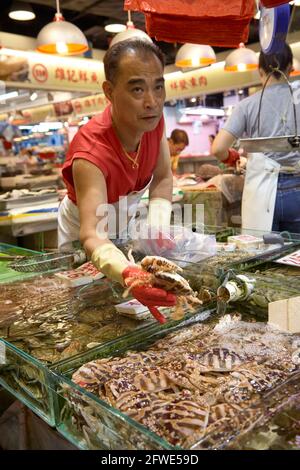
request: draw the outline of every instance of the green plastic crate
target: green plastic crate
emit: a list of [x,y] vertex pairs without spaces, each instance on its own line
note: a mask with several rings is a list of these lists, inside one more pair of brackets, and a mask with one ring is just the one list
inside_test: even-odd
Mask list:
[[1,257],[8,256],[31,256],[36,255],[42,253],[35,251],[15,246],[4,243],[0,243],[0,283],[4,283],[11,282],[19,280],[23,280],[36,275],[36,273],[24,273],[15,271],[8,267],[11,261],[1,261]]

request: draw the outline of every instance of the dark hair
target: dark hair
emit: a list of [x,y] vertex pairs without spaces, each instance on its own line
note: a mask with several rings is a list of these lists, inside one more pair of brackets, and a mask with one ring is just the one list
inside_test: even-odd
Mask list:
[[189,145],[189,139],[187,134],[186,131],[179,129],[174,129],[171,134],[170,137],[174,143],[174,144],[183,143],[187,146]]
[[137,39],[129,39],[115,43],[106,53],[103,60],[104,64],[104,68],[105,74],[106,79],[114,83],[117,77],[119,64],[123,56],[127,54],[130,51],[134,51],[138,53],[143,58],[148,55],[151,54],[155,55],[159,60],[164,68],[165,63],[163,54],[159,48],[154,44],[149,41],[145,40]]
[[214,134],[210,134],[209,137],[213,140],[214,140],[216,136]]
[[267,74],[273,71],[273,75],[278,81],[282,75],[277,71],[273,69],[277,68],[285,74],[289,66],[293,64],[293,54],[291,49],[289,45],[285,43],[283,49],[279,52],[272,54],[266,54],[261,52],[259,56],[259,68],[263,70]]

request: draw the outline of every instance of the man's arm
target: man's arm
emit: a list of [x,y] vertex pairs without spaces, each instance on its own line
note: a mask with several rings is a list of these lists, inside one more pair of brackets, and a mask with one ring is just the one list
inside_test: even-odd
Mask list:
[[129,262],[122,252],[108,239],[107,224],[105,218],[105,210],[102,217],[97,216],[97,210],[101,204],[105,205],[107,202],[107,190],[105,178],[101,171],[93,164],[83,159],[75,159],[73,166],[73,176],[75,187],[80,219],[80,240],[86,252],[91,259],[96,268],[110,278],[122,284],[124,283],[123,272],[128,267]]
[[104,243],[111,243],[108,238],[105,232],[97,236],[97,224],[101,222],[101,218],[96,216],[98,205],[107,203],[107,191],[105,178],[99,168],[85,159],[75,159],[72,168],[78,208],[79,209],[80,223],[80,240],[85,250],[90,257],[96,247]]
[[152,288],[148,283],[150,275],[135,265],[131,265],[123,253],[108,239],[107,230],[107,226],[103,227],[99,233],[98,223],[103,222],[103,218],[96,216],[98,205],[107,203],[107,191],[105,179],[102,173],[96,166],[89,162],[82,159],[76,159],[73,164],[73,175],[80,218],[80,238],[86,252],[91,256],[91,260],[97,269],[102,272],[109,278],[114,280],[127,287],[137,278],[142,281],[144,276],[146,285],[132,287],[131,294],[141,303],[148,306],[153,316],[162,323],[166,320],[155,307],[158,306],[166,306],[170,307],[176,305],[176,296],[158,288]]
[[156,198],[162,198],[167,200],[171,202],[172,200],[173,178],[171,168],[171,163],[169,147],[167,139],[164,133],[160,145],[160,151],[158,160],[153,176],[152,182],[150,186],[149,195],[150,200]]
[[172,208],[172,199],[173,177],[171,169],[171,162],[168,142],[165,135],[162,138],[160,145],[160,151],[158,161],[154,172],[152,181],[149,192],[149,203],[147,223],[153,227],[160,229],[164,227],[169,227]]

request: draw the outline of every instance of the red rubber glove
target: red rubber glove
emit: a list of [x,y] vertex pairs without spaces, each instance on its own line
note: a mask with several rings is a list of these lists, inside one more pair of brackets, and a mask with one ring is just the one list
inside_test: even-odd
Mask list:
[[240,153],[234,149],[230,148],[229,150],[228,148],[228,157],[227,159],[222,161],[222,163],[226,164],[228,166],[235,167],[236,163],[240,158]]
[[124,281],[126,287],[130,287],[130,285],[137,279],[145,281],[145,285],[137,286],[132,288],[131,292],[134,297],[142,304],[148,307],[153,316],[160,322],[163,323],[166,321],[165,317],[154,307],[160,306],[173,307],[176,303],[176,295],[169,293],[163,289],[154,287],[147,285],[151,278],[151,274],[144,271],[140,268],[136,266],[132,266],[128,265],[122,273]]

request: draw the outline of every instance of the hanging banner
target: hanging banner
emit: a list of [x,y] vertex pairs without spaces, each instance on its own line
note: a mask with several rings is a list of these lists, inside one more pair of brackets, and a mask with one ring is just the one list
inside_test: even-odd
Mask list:
[[104,72],[103,63],[97,60],[81,58],[75,58],[55,56],[51,56],[46,54],[8,49],[4,47],[0,49],[0,80],[6,81],[6,85],[11,85],[22,88],[31,87],[43,89],[67,91],[76,91],[99,92],[102,83],[104,79]]
[[[32,52],[20,51],[4,48],[0,50],[0,78],[8,85],[16,87],[68,91],[99,93],[105,77],[103,63],[97,60],[54,56]],[[166,83],[167,99],[191,96],[198,93],[211,93],[221,90],[231,89],[241,86],[245,86],[258,82],[258,73],[232,73],[224,72],[223,63],[219,63],[214,66],[183,73],[179,71],[175,73],[165,74]]]
[[186,98],[203,94],[217,93],[223,91],[255,85],[255,84],[259,83],[259,75],[257,71],[249,71],[240,73],[234,72],[236,73],[224,71],[224,62],[220,62],[209,67],[197,69],[187,72],[176,72],[165,75],[166,97],[167,100],[174,99]]
[[87,115],[92,115],[103,111],[107,105],[108,102],[103,94],[98,94],[74,99],[57,103],[50,104],[33,108],[25,109],[22,111],[22,115],[28,123],[34,123],[56,118],[66,117],[72,115],[79,117]]
[[[38,122],[47,118],[52,119],[73,114],[77,116],[91,115],[102,111],[108,103],[100,91],[104,78],[104,70],[103,63],[99,60],[53,56],[38,53],[8,49],[3,47],[0,51],[0,78],[6,86],[12,86],[16,88],[28,88],[66,91],[87,92],[92,95],[59,103],[50,103],[44,106],[28,108],[21,111],[23,117],[29,122]],[[184,72],[165,73],[166,100],[186,98],[199,95],[219,92],[259,84],[259,76],[257,72],[230,73],[224,71],[224,62],[220,62],[209,67],[196,69]]]

